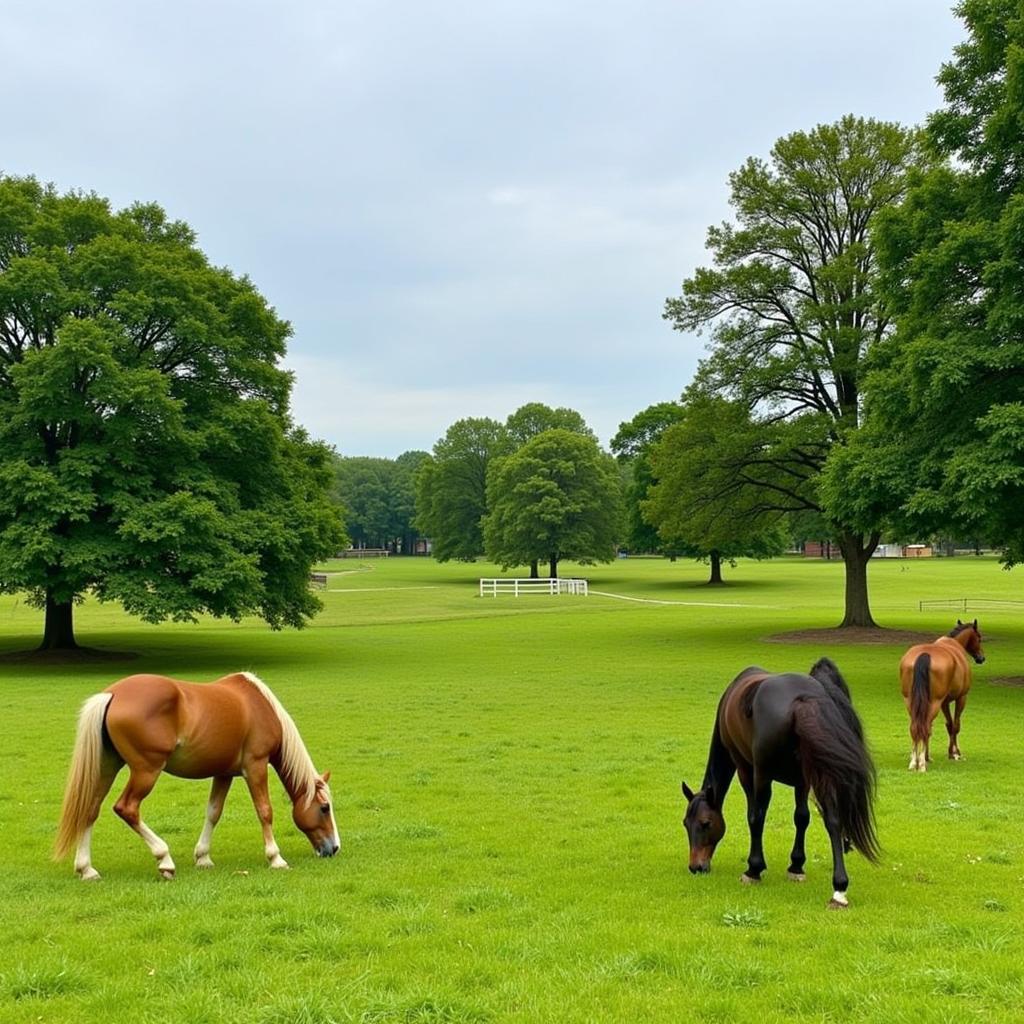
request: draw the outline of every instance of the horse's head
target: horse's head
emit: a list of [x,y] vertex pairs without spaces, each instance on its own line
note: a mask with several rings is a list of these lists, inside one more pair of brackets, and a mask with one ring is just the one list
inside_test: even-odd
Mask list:
[[306,835],[319,857],[330,857],[336,854],[340,847],[340,840],[334,816],[330,790],[328,784],[331,772],[327,771],[316,779],[314,798],[308,801],[302,798],[295,800],[293,807],[293,820],[298,829]]
[[985,655],[982,646],[982,639],[977,619],[968,624],[963,623],[958,619],[954,635],[963,645],[966,651],[978,665],[984,663]]
[[715,850],[725,833],[726,825],[713,790],[701,790],[695,793],[683,781],[682,791],[688,802],[686,813],[683,820],[683,826],[689,839],[689,869],[692,874],[710,872],[711,860]]

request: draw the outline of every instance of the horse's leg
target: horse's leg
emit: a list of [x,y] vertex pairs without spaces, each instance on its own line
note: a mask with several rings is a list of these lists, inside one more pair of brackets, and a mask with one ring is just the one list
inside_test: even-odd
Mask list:
[[924,763],[923,741],[919,736],[916,724],[911,719],[910,730],[912,745],[910,761],[908,767],[908,771],[918,771]]
[[272,830],[273,811],[269,797],[267,781],[267,761],[259,761],[247,766],[244,775],[258,816],[262,826],[265,854],[271,868],[288,868],[288,864],[281,855]]
[[822,807],[821,811],[823,820],[830,840],[833,862],[833,872],[832,876],[833,890],[833,896],[828,906],[833,909],[845,909],[848,905],[847,891],[849,882],[845,867],[844,856],[844,838],[839,817],[834,809]]
[[931,761],[930,750],[930,739],[933,731],[934,721],[938,714],[941,706],[941,701],[936,700],[932,700],[929,706],[924,739],[924,760],[920,762],[919,771],[926,771],[926,764]]
[[140,804],[151,791],[163,767],[162,763],[159,767],[143,766],[131,766],[128,783],[114,806],[115,813],[139,834],[156,860],[159,873],[166,879],[173,879],[175,875],[175,866],[166,842],[149,828],[141,819]]
[[764,824],[771,797],[771,781],[762,782],[756,778],[756,773],[749,786],[744,785],[748,806],[748,824],[750,835],[750,850],[748,858],[748,869],[740,880],[746,883],[758,882],[767,865],[764,859],[762,841]]
[[213,868],[213,863],[209,855],[213,831],[220,819],[226,798],[232,782],[232,776],[214,777],[207,807],[205,824],[194,851],[195,863],[196,868]]
[[912,713],[909,696],[905,702],[910,719],[909,730],[912,743],[911,754],[908,770],[912,771],[924,770],[924,739],[921,730]]
[[960,719],[966,703],[966,693],[957,698],[955,702],[955,715],[950,723],[948,707],[946,710],[947,720],[947,725],[950,735],[950,744],[949,757],[955,760],[962,760],[963,756],[958,745],[958,736],[960,729]]
[[795,787],[795,807],[794,814],[795,836],[794,844],[791,854],[791,860],[787,873],[790,879],[796,881],[804,881],[805,877],[803,869],[806,860],[805,847],[805,834],[810,821],[810,814],[808,804],[808,791],[806,785],[800,784]]
[[88,815],[86,827],[79,840],[74,861],[75,871],[83,881],[97,880],[102,876],[91,864],[91,838],[94,825],[98,817],[103,802],[124,762],[104,750],[100,766],[100,777],[97,783],[93,802]]

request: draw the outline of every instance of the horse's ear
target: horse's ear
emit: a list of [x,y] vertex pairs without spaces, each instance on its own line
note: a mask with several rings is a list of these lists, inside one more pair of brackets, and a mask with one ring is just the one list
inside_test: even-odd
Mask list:
[[328,783],[330,778],[331,774],[330,770],[326,770],[321,777],[324,783]]
[[719,803],[716,791],[713,785],[705,786],[704,792],[706,801],[711,808],[717,810],[719,807]]
[[684,781],[681,784],[681,788],[684,796],[686,797],[687,801],[692,801],[695,794],[690,789]]
[[973,621],[973,627],[976,632],[978,629],[978,621],[976,617]]
[[957,620],[957,624],[958,626],[962,626],[963,625],[962,621],[958,618]]

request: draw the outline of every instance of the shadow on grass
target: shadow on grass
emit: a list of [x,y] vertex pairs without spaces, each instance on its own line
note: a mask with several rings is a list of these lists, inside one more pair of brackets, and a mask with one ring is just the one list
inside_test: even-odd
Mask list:
[[27,648],[38,636],[7,637],[0,652],[0,682],[7,675],[23,680],[37,676],[58,677],[75,676],[113,680],[127,674],[150,672],[164,675],[195,674],[198,666],[210,666],[202,671],[203,679],[212,679],[239,670],[268,671],[296,665],[303,658],[294,646],[268,643],[269,628],[262,627],[263,636],[255,636],[258,626],[250,630],[237,626],[230,630],[212,630],[206,633],[176,632],[166,634],[122,632],[90,634],[91,644],[76,651],[41,652]]

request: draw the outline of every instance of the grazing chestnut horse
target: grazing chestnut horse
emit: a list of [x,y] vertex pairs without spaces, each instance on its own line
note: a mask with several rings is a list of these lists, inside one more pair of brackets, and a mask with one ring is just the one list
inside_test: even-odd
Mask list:
[[872,809],[876,771],[865,745],[861,723],[852,705],[847,686],[834,663],[822,657],[806,675],[791,673],[776,675],[757,667],[745,668],[728,687],[720,698],[703,784],[695,794],[684,782],[682,788],[688,804],[683,824],[689,838],[691,873],[708,873],[714,851],[726,831],[722,809],[733,775],[737,774],[746,795],[750,843],[748,867],[740,881],[757,883],[766,867],[762,846],[763,829],[774,780],[794,787],[796,835],[787,875],[791,880],[804,881],[804,836],[810,820],[807,795],[813,793],[830,839],[833,859],[833,896],[828,906],[838,909],[848,906],[844,853],[855,847],[871,862],[877,862],[879,852]]
[[[902,695],[909,714],[912,749],[909,770],[925,772],[930,757],[929,746],[933,723],[940,708],[943,712],[949,737],[948,757],[959,761],[962,757],[957,741],[962,713],[971,684],[971,670],[968,654],[979,665],[985,661],[977,619],[967,625],[958,620],[957,624],[949,633],[933,642],[913,646],[902,657],[899,669]],[[955,704],[955,713],[951,714],[950,704]]]
[[208,684],[193,684],[155,675],[134,675],[121,680],[83,702],[53,855],[59,860],[76,847],[75,870],[83,881],[101,877],[91,863],[91,834],[103,801],[120,769],[127,764],[130,774],[126,785],[113,810],[141,837],[156,860],[161,877],[174,878],[175,866],[166,843],[142,821],[139,808],[163,770],[185,779],[213,778],[204,827],[194,851],[196,868],[211,868],[210,843],[234,776],[244,776],[262,826],[265,854],[271,868],[287,868],[272,832],[272,809],[268,794],[268,764],[275,768],[293,804],[293,820],[322,858],[335,855],[340,845],[328,787],[329,771],[318,775],[291,718],[263,681],[249,673],[237,673]]

